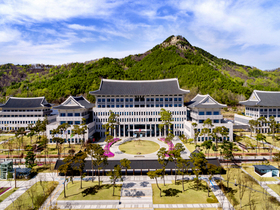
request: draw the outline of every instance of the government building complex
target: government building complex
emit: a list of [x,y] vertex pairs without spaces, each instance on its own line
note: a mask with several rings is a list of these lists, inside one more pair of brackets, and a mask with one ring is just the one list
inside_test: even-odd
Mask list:
[[[110,111],[118,115],[118,124],[112,134],[115,137],[164,137],[168,133],[167,129],[160,129],[161,120],[159,115],[162,108],[172,113],[172,125],[170,129],[174,135],[178,136],[183,134],[189,138],[194,138],[196,132],[201,132],[204,128],[208,128],[210,134],[217,126],[225,128],[228,133],[227,137],[223,136],[218,137],[221,140],[232,140],[233,132],[233,123],[224,119],[221,113],[221,109],[227,106],[217,102],[209,95],[197,95],[190,101],[184,104],[185,95],[189,93],[189,90],[184,90],[179,87],[178,78],[173,79],[153,80],[140,80],[136,81],[128,80],[118,80],[102,79],[98,90],[92,91],[89,93],[95,96],[95,104],[91,103],[81,96],[75,97],[70,95],[61,105],[55,106],[48,103],[44,97],[28,98],[24,98],[10,97],[6,103],[0,106],[0,129],[4,131],[16,130],[20,127],[26,127],[30,124],[34,124],[39,120],[43,120],[46,115],[49,122],[46,133],[50,143],[55,143],[52,138],[59,137],[70,143],[78,143],[94,138],[92,136],[105,137],[105,130],[103,126],[107,123]],[[65,130],[61,130],[55,134],[51,132],[64,122],[69,125]],[[201,142],[212,139],[210,135],[201,134],[197,136],[197,140]],[[76,126],[84,126],[85,130],[83,134],[72,131]],[[207,125],[204,123],[207,119]]]

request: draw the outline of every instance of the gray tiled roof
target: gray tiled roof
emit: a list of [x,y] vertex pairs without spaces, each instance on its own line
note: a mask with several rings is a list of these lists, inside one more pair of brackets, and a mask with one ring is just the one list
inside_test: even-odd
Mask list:
[[47,107],[51,107],[51,105],[46,101],[45,97],[26,98],[13,97],[10,97],[7,102],[3,105],[2,104],[1,108],[34,108]]
[[[226,107],[226,105],[218,103],[218,102],[214,100],[211,96],[207,94],[208,95],[203,95],[197,94],[190,102],[186,103],[186,106],[190,108],[195,108],[193,107],[200,108],[219,108]],[[209,99],[215,103],[202,103]]]
[[175,77],[174,79],[152,80],[140,80],[136,81],[128,80],[114,80],[102,79],[99,90],[89,92],[91,93],[89,94],[96,95],[162,95],[181,94],[185,94],[189,92],[188,90],[184,90],[180,89],[178,81]]
[[[130,167],[131,165],[131,169],[161,169],[162,167],[158,162],[158,160],[130,160],[131,162]],[[113,169],[116,164],[120,164],[120,160],[108,160],[108,165],[105,165],[105,167],[102,163],[101,166],[104,169]],[[209,164],[211,164],[215,165],[219,167],[220,165],[220,163],[218,159],[216,158],[207,158]],[[85,166],[84,170],[90,170],[92,169],[92,161],[90,160],[86,160],[85,162]],[[64,164],[63,160],[57,160],[54,169],[56,170],[62,165]],[[168,162],[166,169],[175,169],[175,165],[174,162]],[[193,167],[193,165],[191,161],[190,163],[190,167]],[[93,166],[94,170],[98,168],[95,166]],[[186,159],[189,160],[191,159]],[[76,165],[78,164],[73,164]]]
[[279,170],[279,169],[271,165],[254,165],[254,167],[260,170]]
[[244,105],[253,106],[280,106],[280,91],[264,91],[254,90],[252,94],[256,94],[256,96],[260,99],[256,101],[254,101],[250,100],[250,99],[246,101],[240,101],[239,103]]
[[91,103],[86,100],[83,96],[81,96],[73,97],[75,96],[73,96],[67,97],[69,98],[65,100],[65,101],[73,99],[74,100],[78,103],[77,104],[76,106],[67,106],[62,103],[61,105],[54,107],[52,108],[55,109],[77,109],[86,108],[90,108],[94,107],[94,104]]

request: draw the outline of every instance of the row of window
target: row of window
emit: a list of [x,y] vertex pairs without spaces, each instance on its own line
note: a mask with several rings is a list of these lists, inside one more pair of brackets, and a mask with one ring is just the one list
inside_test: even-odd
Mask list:
[[[260,109],[260,112],[268,112],[266,111],[272,112],[276,112],[276,110],[279,112],[280,112],[280,109],[276,109],[277,108],[271,109],[273,108],[269,109]],[[256,108],[252,108],[246,107],[246,110],[251,111],[258,111],[258,109]]]
[[48,111],[51,109],[45,109],[41,110],[43,109],[33,110],[5,110],[5,109],[1,111],[6,112],[37,112],[44,111]]
[[199,115],[219,115],[220,114],[219,111],[212,111],[214,112],[210,111],[203,112],[205,111],[201,111],[200,110]]
[[[73,138],[70,140],[69,138],[68,141],[65,139],[64,138],[64,143],[70,142],[73,143],[81,143],[82,138],[81,140],[81,138],[77,139],[79,138]],[[50,138],[50,143],[56,143],[56,141],[51,139]]]
[[[161,121],[160,118],[119,118],[118,121],[121,122],[159,122]],[[106,118],[102,118],[100,119],[96,119],[96,122],[108,122],[108,119]],[[182,121],[186,119],[187,118],[172,118],[175,122],[180,121]]]
[[[116,114],[120,116],[130,116],[137,115],[135,116],[141,115],[139,116],[144,115],[158,115],[161,113],[158,111],[147,111],[145,112],[113,112]],[[171,114],[174,115],[186,115],[186,111],[171,111]],[[95,112],[94,115],[97,116],[109,116],[109,112]]]
[[[174,124],[175,129],[183,129],[184,128],[184,124]],[[101,126],[103,125],[97,124],[96,124],[95,128],[96,126],[96,130],[103,130],[105,129]]]
[[[118,99],[112,98],[107,98],[107,100],[103,98],[101,100],[100,97],[97,101],[100,103],[105,103],[106,101],[110,103],[113,102],[125,102],[123,101],[128,102],[133,102],[133,98],[116,98]],[[182,101],[182,98],[146,98],[147,103],[148,102],[152,101],[150,102],[157,101]],[[144,98],[135,98],[135,102],[144,101]]]
[[38,121],[0,121],[0,124],[34,124]]
[[[201,129],[197,129],[197,133],[198,131],[200,134]],[[213,132],[212,131],[212,129],[209,129],[209,133]],[[230,131],[228,127],[227,129],[228,133]]]
[[133,106],[133,104],[119,105],[120,104],[114,105],[100,105],[100,104],[96,107],[101,108],[132,108],[147,107],[182,107],[182,106],[181,102],[180,104],[164,104],[166,105],[160,104],[155,104],[157,105],[151,104],[147,104],[145,107],[145,104],[141,104],[140,105],[138,104],[137,106],[137,104]]
[[42,117],[42,115],[3,115],[3,117]]
[[[198,137],[198,142],[202,141],[202,143],[205,139],[205,141],[209,140],[207,139],[215,141],[215,139],[211,137],[204,137],[206,138],[202,137]],[[220,137],[218,140],[218,141],[227,140],[229,141],[229,137],[222,137],[224,138]]]
[[[79,121],[67,121],[68,124],[71,125],[75,125],[73,124],[78,125],[79,125],[82,123]],[[65,121],[60,121],[61,126],[63,124],[67,122]]]
[[78,116],[81,116],[81,114],[79,113],[60,113],[61,118],[62,117],[69,116],[69,117],[76,116],[74,117]]

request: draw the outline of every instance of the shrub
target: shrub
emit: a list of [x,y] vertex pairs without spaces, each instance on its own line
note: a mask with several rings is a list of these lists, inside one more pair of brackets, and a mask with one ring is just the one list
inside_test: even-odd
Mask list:
[[210,203],[218,203],[218,202],[217,198],[213,195],[212,196],[207,198],[207,202]]

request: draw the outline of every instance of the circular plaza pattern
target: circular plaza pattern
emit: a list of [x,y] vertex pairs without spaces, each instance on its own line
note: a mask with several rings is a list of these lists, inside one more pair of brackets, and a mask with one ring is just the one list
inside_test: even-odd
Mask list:
[[130,140],[132,141],[127,141],[123,143],[119,146],[119,150],[124,153],[134,155],[140,155],[153,153],[159,150],[160,149],[160,145],[157,143],[153,141],[145,140]]

